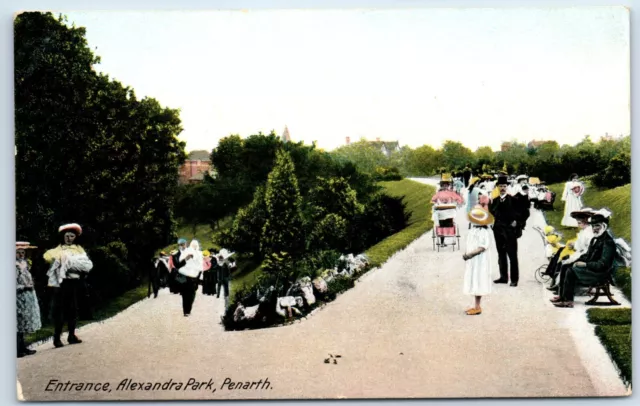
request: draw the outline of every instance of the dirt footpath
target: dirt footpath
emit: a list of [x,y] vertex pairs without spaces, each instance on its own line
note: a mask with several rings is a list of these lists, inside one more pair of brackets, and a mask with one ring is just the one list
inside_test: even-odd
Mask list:
[[[483,313],[478,317],[463,314],[473,301],[462,294],[464,263],[462,257],[468,222],[461,210],[456,221],[461,227],[463,249],[434,252],[430,232],[422,236],[380,268],[365,275],[355,287],[305,320],[290,326],[243,332],[224,332],[219,323],[223,300],[197,294],[191,318],[182,316],[180,297],[163,290],[158,298],[145,300],[109,320],[84,327],[78,332],[84,343],[55,350],[50,342],[37,347],[38,353],[18,360],[18,377],[25,399],[32,401],[58,400],[229,399],[347,398],[514,397],[571,397],[625,394],[615,383],[594,382],[598,377],[586,371],[572,336],[566,314],[550,305],[547,292],[534,278],[533,270],[544,261],[541,238],[530,227],[542,218],[534,212],[519,244],[521,276],[519,286],[495,285],[492,295],[483,300]],[[46,391],[51,380],[110,384],[107,391]],[[497,254],[493,245],[491,253],[497,278]],[[204,382],[199,385],[177,388],[177,383]],[[132,389],[127,379],[143,385],[143,389]],[[144,390],[145,383],[157,383],[156,390]],[[325,364],[326,357],[337,361]]]

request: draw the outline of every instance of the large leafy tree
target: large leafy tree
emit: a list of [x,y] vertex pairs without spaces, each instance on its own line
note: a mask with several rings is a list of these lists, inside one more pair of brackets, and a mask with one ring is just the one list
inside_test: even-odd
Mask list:
[[459,170],[468,165],[473,164],[474,159],[474,155],[472,151],[459,142],[448,140],[444,142],[442,149],[442,162],[448,170]]
[[47,246],[57,243],[57,227],[64,222],[79,222],[85,227],[84,244],[90,247],[120,241],[135,249],[129,249],[129,261],[132,265],[151,256],[156,247],[164,245],[171,236],[174,221],[172,207],[179,166],[185,159],[184,144],[175,137],[182,131],[177,110],[163,108],[156,100],[147,98],[138,100],[132,90],[94,71],[92,66],[100,61],[88,47],[84,28],[68,27],[63,17],[55,18],[51,13],[29,12],[20,14],[15,20],[16,174],[17,236]]

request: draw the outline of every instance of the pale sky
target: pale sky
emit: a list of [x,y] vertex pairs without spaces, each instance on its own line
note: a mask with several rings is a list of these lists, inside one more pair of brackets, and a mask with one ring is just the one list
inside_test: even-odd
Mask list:
[[414,148],[426,144],[439,148],[445,139],[458,141],[473,149],[486,145],[498,150],[502,141],[542,139],[574,144],[588,134],[598,137],[607,133],[614,135],[630,134],[629,14],[625,8],[598,7],[592,8],[516,9],[427,9],[362,11],[358,10],[302,10],[151,12],[91,12],[67,13],[70,23],[86,27],[88,43],[103,60],[96,68],[135,90],[137,97],[151,96],[164,106],[181,109],[184,131],[179,137],[187,142],[187,150],[215,148],[219,139],[234,133],[243,137],[274,129],[280,136],[286,124],[294,141],[318,142],[319,147],[329,150],[345,144],[345,137],[392,140]]

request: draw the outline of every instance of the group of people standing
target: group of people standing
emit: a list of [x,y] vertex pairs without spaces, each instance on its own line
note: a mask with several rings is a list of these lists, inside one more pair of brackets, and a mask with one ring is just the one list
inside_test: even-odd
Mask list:
[[[47,274],[48,280],[47,286],[51,294],[51,315],[54,325],[53,345],[56,349],[64,346],[61,337],[65,321],[68,328],[67,344],[78,344],[83,342],[75,333],[78,316],[78,294],[81,283],[94,266],[82,246],[77,244],[77,239],[82,233],[82,229],[77,223],[62,225],[58,230],[61,242],[58,246],[45,252],[44,259],[49,267]],[[42,327],[39,303],[35,290],[35,286],[30,269],[30,261],[27,257],[27,252],[38,247],[32,246],[28,242],[16,242],[17,312],[17,353],[18,357],[35,354],[35,350],[28,349],[25,342],[25,334],[34,333]]]
[[182,298],[182,309],[185,317],[190,316],[198,288],[202,284],[202,293],[206,295],[216,295],[218,299],[224,289],[225,305],[228,305],[229,289],[231,274],[237,267],[236,262],[230,258],[234,254],[222,248],[218,253],[213,249],[201,251],[197,240],[192,240],[188,247],[186,239],[180,238],[178,242],[178,249],[169,255],[162,251],[154,262],[154,266],[151,270],[150,284],[153,289],[154,297],[158,297],[159,289],[167,287],[171,293],[180,294]]
[[[227,306],[230,292],[229,287],[232,272],[236,269],[236,263],[230,257],[234,254],[223,249],[218,252],[213,250],[201,252],[198,242],[194,239],[188,247],[187,241],[182,238],[178,241],[178,249],[170,255],[162,252],[156,260],[150,276],[150,285],[156,298],[160,288],[168,287],[171,292],[181,295],[183,312],[185,317],[191,314],[198,287],[203,284],[202,294],[220,296],[222,292]],[[58,230],[60,241],[58,246],[45,252],[43,257],[48,266],[47,277],[47,287],[51,301],[50,306],[50,314],[54,327],[53,344],[55,348],[63,347],[62,335],[65,322],[68,330],[67,344],[78,344],[83,342],[76,333],[78,318],[78,296],[85,279],[93,268],[93,264],[82,246],[78,244],[78,237],[82,235],[82,227],[76,223],[61,225]],[[22,357],[35,354],[35,350],[29,349],[26,344],[25,335],[37,332],[43,327],[39,301],[31,269],[32,259],[29,255],[36,247],[25,241],[17,241],[16,246],[16,298],[17,320],[17,356]]]

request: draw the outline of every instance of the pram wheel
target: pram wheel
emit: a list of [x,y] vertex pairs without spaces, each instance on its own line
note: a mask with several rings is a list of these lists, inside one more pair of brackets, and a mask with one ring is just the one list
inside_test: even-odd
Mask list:
[[547,268],[548,264],[543,264],[534,271],[535,278],[539,283],[543,283],[543,284],[547,282],[551,279],[551,277],[545,273]]

